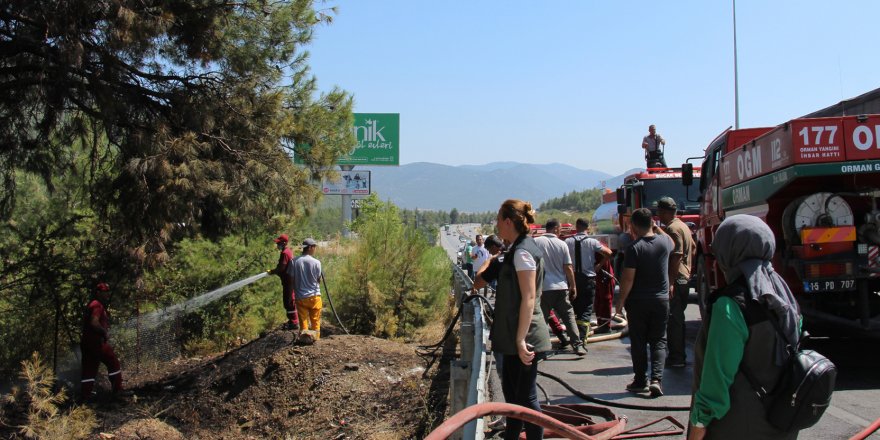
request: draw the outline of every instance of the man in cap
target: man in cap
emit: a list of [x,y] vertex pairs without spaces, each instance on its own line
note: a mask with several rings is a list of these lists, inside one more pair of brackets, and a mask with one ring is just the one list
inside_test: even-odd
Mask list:
[[302,254],[293,261],[291,271],[295,288],[296,306],[299,316],[303,318],[302,329],[313,331],[315,340],[320,338],[320,325],[322,302],[319,283],[322,275],[322,269],[320,261],[314,257],[318,243],[313,238],[306,238],[302,244]]
[[86,402],[91,400],[95,395],[94,386],[100,362],[106,366],[114,394],[118,395],[123,390],[122,381],[121,366],[109,341],[109,315],[106,310],[110,297],[110,287],[106,282],[97,283],[91,299],[87,305],[83,318],[81,340],[82,364],[81,387],[81,401]]
[[676,217],[677,207],[675,200],[670,197],[663,197],[657,201],[657,214],[659,219],[664,226],[665,231],[673,241],[674,246],[669,258],[668,271],[670,283],[669,298],[669,318],[667,324],[667,343],[668,353],[666,365],[672,367],[680,368],[686,366],[685,335],[685,314],[689,293],[689,284],[691,272],[691,263],[695,247],[690,228]]
[[293,255],[291,250],[287,246],[289,239],[288,234],[282,234],[274,240],[280,253],[276,268],[266,271],[271,275],[273,274],[279,276],[282,286],[282,296],[284,308],[288,319],[287,328],[291,330],[297,329],[298,325],[298,317],[296,308],[294,302],[294,282],[288,272],[288,266],[293,259]]

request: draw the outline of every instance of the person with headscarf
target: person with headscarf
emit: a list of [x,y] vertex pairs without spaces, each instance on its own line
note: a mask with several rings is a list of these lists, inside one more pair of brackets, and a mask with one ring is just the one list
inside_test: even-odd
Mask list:
[[[506,402],[541,411],[537,398],[537,363],[551,347],[548,328],[540,306],[540,298],[544,269],[544,255],[529,234],[529,224],[534,223],[534,212],[530,204],[521,200],[510,199],[501,204],[496,220],[499,237],[512,244],[499,268],[495,307],[495,315],[492,325],[491,339],[493,351],[503,354],[502,389]],[[528,440],[543,439],[543,430],[540,426],[513,418],[508,418],[504,439],[518,439],[524,426]]]
[[764,406],[753,389],[747,374],[768,390],[777,382],[787,357],[786,344],[780,333],[789,341],[798,341],[800,336],[800,314],[798,304],[784,280],[770,264],[775,251],[775,238],[770,228],[759,218],[748,215],[734,215],[726,219],[718,228],[711,247],[728,285],[712,293],[707,302],[707,314],[695,346],[694,384],[695,392],[692,401],[688,439],[788,439],[797,437],[797,431],[783,432],[773,427],[766,419]]

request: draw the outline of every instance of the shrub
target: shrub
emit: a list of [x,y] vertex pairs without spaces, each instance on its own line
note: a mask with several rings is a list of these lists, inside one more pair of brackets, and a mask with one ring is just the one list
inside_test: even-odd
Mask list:
[[22,362],[22,369],[21,376],[27,383],[25,391],[15,390],[6,398],[7,406],[24,406],[27,415],[26,423],[19,427],[21,434],[28,438],[47,439],[77,439],[86,438],[97,425],[95,414],[91,409],[80,406],[74,406],[68,411],[62,411],[59,407],[66,402],[67,398],[64,388],[56,392],[52,390],[56,378],[49,367],[44,363],[35,351],[31,358]]
[[361,209],[361,215],[353,226],[360,239],[353,244],[355,248],[351,255],[340,267],[336,289],[339,299],[339,313],[352,331],[383,337],[411,337],[416,329],[439,317],[450,289],[449,272],[449,261],[442,249],[430,246],[422,233],[404,225],[395,206],[389,203],[383,203],[374,196],[367,199]]

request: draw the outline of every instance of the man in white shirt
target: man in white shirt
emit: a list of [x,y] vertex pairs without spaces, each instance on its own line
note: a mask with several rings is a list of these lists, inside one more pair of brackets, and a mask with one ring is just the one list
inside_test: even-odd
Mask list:
[[[565,242],[571,255],[574,259],[574,275],[578,296],[573,302],[574,311],[579,329],[586,340],[589,335],[596,292],[596,267],[601,266],[605,259],[611,256],[612,252],[597,240],[586,235],[588,223],[584,218],[578,218],[575,223],[577,235],[567,238]],[[596,254],[600,256],[596,262]]]
[[586,354],[575,318],[575,314],[569,299],[569,293],[573,299],[577,295],[571,257],[566,243],[556,237],[560,229],[560,223],[555,219],[549,219],[545,225],[546,233],[540,237],[535,238],[536,245],[543,251],[545,259],[544,274],[540,303],[545,319],[549,316],[551,310],[555,311],[558,318],[564,322],[575,354],[582,356]]
[[488,250],[484,247],[484,243],[482,235],[478,234],[475,238],[476,245],[472,248],[471,253],[471,258],[473,261],[473,270],[475,274],[490,257]]

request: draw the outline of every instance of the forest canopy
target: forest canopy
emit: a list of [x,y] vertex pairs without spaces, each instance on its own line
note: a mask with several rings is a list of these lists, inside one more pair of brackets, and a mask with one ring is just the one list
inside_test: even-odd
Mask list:
[[[6,312],[0,320],[0,364],[6,365],[36,350],[46,353],[59,326],[65,328],[60,343],[76,338],[81,307],[98,280],[109,282],[114,290],[114,308],[124,316],[137,306],[161,303],[163,296],[211,286],[251,270],[264,262],[246,264],[229,255],[201,255],[205,261],[221,261],[224,266],[205,271],[224,275],[197,287],[166,284],[155,273],[179,254],[201,249],[233,251],[263,244],[268,258],[273,259],[271,238],[302,223],[321,195],[315,184],[353,143],[352,94],[335,87],[321,91],[309,68],[307,47],[317,29],[332,22],[335,10],[309,0],[160,0],[11,0],[0,3],[0,212],[0,308]],[[301,165],[294,165],[292,155],[304,145],[310,148]]]

